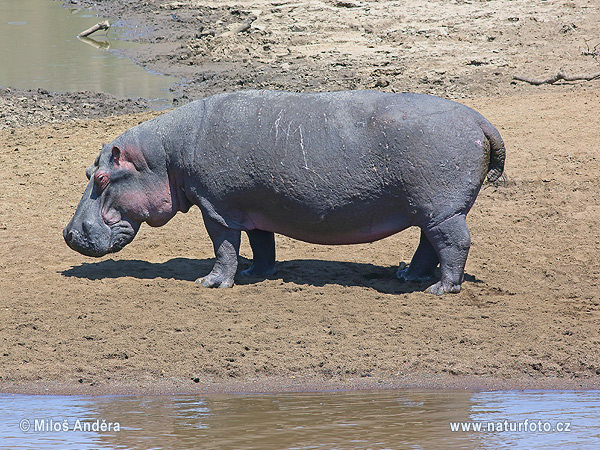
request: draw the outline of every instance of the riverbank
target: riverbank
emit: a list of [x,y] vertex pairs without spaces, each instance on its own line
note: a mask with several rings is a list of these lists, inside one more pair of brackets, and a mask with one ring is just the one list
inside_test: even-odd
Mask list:
[[[197,208],[177,216],[162,229],[143,226],[135,240],[121,252],[96,260],[77,254],[65,245],[60,232],[71,217],[87,181],[84,174],[101,146],[127,129],[158,114],[139,100],[120,99],[93,93],[61,94],[0,89],[0,250],[0,392],[92,394],[317,390],[366,388],[597,389],[600,378],[600,237],[600,199],[598,146],[600,81],[537,86],[510,81],[514,71],[533,76],[555,73],[560,66],[570,73],[598,71],[594,58],[581,54],[579,42],[596,36],[599,7],[591,2],[511,2],[499,0],[484,3],[434,2],[420,9],[421,2],[387,3],[387,18],[381,2],[363,2],[352,8],[332,2],[284,3],[242,1],[234,7],[215,2],[101,2],[104,14],[146,26],[135,38],[145,43],[136,60],[164,73],[187,77],[188,83],[177,92],[176,103],[225,90],[265,87],[304,91],[359,88],[436,93],[474,107],[498,127],[507,145],[506,181],[483,189],[468,218],[473,243],[461,294],[438,297],[422,293],[425,285],[399,284],[393,276],[399,261],[409,262],[418,242],[418,231],[410,230],[374,243],[354,246],[316,246],[277,236],[279,274],[263,282],[241,282],[230,290],[199,289],[193,281],[210,270],[214,253]],[[222,37],[253,14],[257,17],[249,30]],[[241,269],[247,265],[252,251],[243,239]]]
[[327,392],[367,390],[373,391],[394,390],[455,390],[477,392],[492,391],[551,390],[600,390],[600,381],[589,379],[579,380],[575,379],[553,378],[533,379],[529,378],[503,379],[484,377],[459,377],[448,375],[416,375],[412,376],[394,376],[383,379],[375,379],[353,376],[349,376],[338,379],[326,379],[321,377],[305,376],[278,377],[264,376],[242,379],[217,379],[210,378],[142,380],[127,382],[100,383],[91,385],[82,383],[48,381],[0,383],[0,393],[6,393],[28,395],[76,395],[91,396],[138,395],[217,394],[242,394]]
[[311,0],[306,2],[289,0],[238,0],[232,3],[213,0],[153,0],[141,2],[135,0],[115,1],[78,0],[65,3],[70,7],[93,7],[107,17],[124,22],[131,31],[125,36],[139,44],[128,54],[140,64],[154,71],[188,80],[175,88],[176,103],[180,104],[195,98],[238,89],[278,89],[300,91],[321,91],[347,89],[370,89],[428,93],[449,98],[520,95],[531,91],[531,85],[511,82],[514,75],[543,78],[553,75],[561,69],[570,74],[598,72],[598,65],[593,56],[581,54],[598,44],[597,24],[600,20],[600,7],[592,0],[553,2],[496,0],[481,2],[445,0],[427,1],[365,1]]
[[[125,54],[147,69],[185,80],[172,88],[175,107],[194,99],[225,91],[266,88],[299,91],[321,91],[347,89],[373,89],[396,92],[422,92],[453,99],[569,92],[572,86],[556,85],[533,86],[512,80],[515,75],[547,79],[562,70],[569,75],[597,73],[597,24],[600,20],[600,7],[592,0],[554,2],[493,0],[485,2],[435,1],[379,2],[375,1],[339,2],[334,0],[301,2],[287,1],[239,0],[233,3],[208,0],[167,1],[69,0],[61,3],[72,9],[87,8],[125,26],[123,36],[139,44],[125,50]],[[4,112],[0,127],[34,125],[73,118],[89,118],[134,113],[151,107],[139,99],[118,99],[95,93],[40,94],[37,89],[26,91],[0,89],[0,106]]]
[[6,88],[0,87],[0,129],[10,129],[62,122],[77,119],[91,119],[119,115],[138,113],[151,110],[151,102],[145,99],[121,98],[109,94],[89,91],[66,93],[51,92],[44,89],[28,89]]

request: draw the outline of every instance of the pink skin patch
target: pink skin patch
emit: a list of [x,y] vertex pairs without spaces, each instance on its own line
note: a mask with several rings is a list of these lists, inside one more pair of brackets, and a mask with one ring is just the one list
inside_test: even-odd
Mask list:
[[121,193],[118,199],[116,199],[115,206],[122,210],[127,216],[135,220],[144,221],[149,217],[149,207],[147,197],[144,192],[131,190],[126,192]]
[[109,226],[111,226],[117,223],[121,220],[121,215],[118,211],[114,209],[111,209],[107,211],[102,213],[102,218],[105,223]]
[[[119,189],[117,196],[110,196],[106,203],[102,212],[102,217],[105,223],[110,226],[120,222],[123,216],[136,222],[145,222],[152,226],[162,226],[174,215],[170,186],[168,180],[161,181],[151,180],[146,180],[145,185],[150,185],[153,189],[147,190],[141,190],[137,183],[126,184]],[[112,147],[112,163],[116,168],[133,173],[146,171],[147,167],[143,154],[139,149],[131,147],[123,149]],[[110,174],[103,170],[97,170],[94,176],[94,181],[100,190],[104,190],[110,182]]]
[[163,225],[171,219],[175,213],[172,204],[170,197],[170,191],[163,191],[159,189],[155,192],[131,191],[121,194],[115,207],[122,211],[128,217],[139,222],[145,222],[149,225],[154,227]]

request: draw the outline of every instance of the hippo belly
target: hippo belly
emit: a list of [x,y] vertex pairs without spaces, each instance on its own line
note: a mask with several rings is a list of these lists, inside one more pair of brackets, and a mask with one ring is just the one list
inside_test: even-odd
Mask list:
[[[319,218],[312,222],[302,222],[300,226],[291,226],[263,213],[248,213],[248,226],[244,227],[244,231],[258,229],[280,234],[309,243],[331,245],[356,244],[373,242],[395,234],[411,226],[410,217],[396,212],[383,217],[379,217],[376,222],[371,220],[349,223],[345,226],[340,226],[340,222],[335,218],[327,216]],[[368,216],[376,215],[374,210],[372,214],[367,211],[360,211]],[[341,214],[347,214],[347,211],[342,211]]]

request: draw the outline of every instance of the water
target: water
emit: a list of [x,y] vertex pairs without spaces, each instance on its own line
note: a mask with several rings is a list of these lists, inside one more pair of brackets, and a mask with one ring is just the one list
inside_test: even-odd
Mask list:
[[[354,392],[235,395],[116,396],[108,397],[0,395],[0,449],[145,449],[278,450],[489,449],[598,449],[600,441],[600,391],[558,391],[492,392],[391,390]],[[85,426],[98,426],[111,427],[110,431],[84,431]],[[520,424],[522,429],[510,431],[510,426]],[[471,431],[479,423],[482,431]]]
[[105,19],[83,9],[70,10],[51,0],[0,0],[0,86],[28,89],[43,88],[50,91],[59,92],[90,90],[110,93],[120,96],[159,99],[166,103],[173,99],[169,89],[178,79],[149,72],[138,66],[130,59],[123,56],[122,51],[137,44],[117,39],[122,30],[111,21],[112,26],[107,35],[105,31],[98,31],[87,39],[77,39],[76,34]]

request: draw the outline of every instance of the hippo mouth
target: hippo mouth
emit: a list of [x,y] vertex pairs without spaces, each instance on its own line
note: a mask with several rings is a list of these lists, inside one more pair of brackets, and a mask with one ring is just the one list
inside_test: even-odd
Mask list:
[[122,220],[110,226],[110,237],[108,253],[113,253],[119,251],[133,240],[136,235],[140,225],[134,226],[129,220]]
[[95,257],[100,257],[110,253],[118,252],[133,240],[139,228],[139,224],[135,224],[127,220],[120,220],[119,222],[109,225],[103,222],[98,226],[92,227],[83,222],[80,230],[67,227],[63,232],[63,236],[68,246],[72,249],[86,256]]

